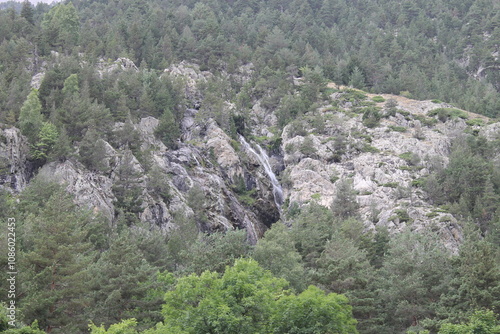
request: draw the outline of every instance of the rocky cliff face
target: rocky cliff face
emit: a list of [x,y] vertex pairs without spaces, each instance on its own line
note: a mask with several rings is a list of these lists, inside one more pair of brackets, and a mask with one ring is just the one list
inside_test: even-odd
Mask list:
[[28,144],[25,138],[21,135],[19,130],[15,128],[0,128],[0,187],[8,189],[15,192],[21,191],[27,184],[32,174],[33,170],[32,166],[28,161]]
[[[426,115],[430,111],[447,105],[425,101],[417,101],[383,94],[384,102],[370,102],[373,96],[369,94],[355,101],[346,97],[353,92],[341,90],[331,94],[326,104],[286,126],[281,133],[276,133],[276,117],[272,111],[262,108],[258,102],[254,105],[248,124],[251,134],[262,139],[262,146],[281,137],[281,144],[267,160],[272,169],[266,169],[259,154],[260,150],[257,143],[250,140],[249,147],[231,137],[212,119],[203,119],[199,114],[204,99],[197,86],[205,82],[211,74],[200,71],[196,65],[182,63],[165,70],[170,75],[183,78],[188,106],[181,124],[182,135],[177,150],[171,150],[155,138],[154,131],[159,121],[151,117],[144,118],[132,127],[140,134],[143,151],[151,152],[151,166],[147,167],[136,156],[105,143],[107,163],[110,167],[110,173],[98,173],[88,170],[77,161],[55,162],[47,164],[37,171],[40,176],[63,183],[80,204],[102,214],[112,222],[116,219],[115,197],[112,186],[118,181],[118,171],[126,159],[135,173],[141,175],[138,181],[142,190],[140,220],[147,226],[167,232],[177,227],[173,217],[179,214],[194,218],[200,230],[208,232],[242,228],[246,229],[249,241],[256,242],[270,225],[281,219],[286,220],[286,212],[292,206],[301,207],[313,201],[330,208],[340,194],[340,185],[347,180],[351,182],[359,208],[359,215],[368,230],[384,225],[395,233],[408,226],[415,231],[429,227],[439,233],[450,248],[455,249],[461,238],[461,231],[452,215],[435,207],[420,185],[420,180],[431,172],[444,167],[447,163],[452,140],[466,131],[476,131],[492,138],[499,133],[499,123],[479,127],[469,126],[461,117],[440,121]],[[27,144],[16,128],[0,129],[0,186],[20,192],[27,184],[32,173],[29,161]],[[168,179],[170,194],[169,199],[162,198],[147,186],[153,177],[148,171],[153,167]],[[368,126],[359,110],[368,105],[380,107],[386,115],[374,126]],[[270,172],[280,181],[283,193],[281,200],[276,200],[276,188],[272,183]],[[240,80],[244,83],[251,75],[251,67],[241,68]],[[121,60],[119,65],[125,68],[135,68],[129,62]],[[394,99],[390,108],[385,101]],[[108,71],[104,66],[100,71]],[[125,124],[115,124],[119,128]]]
[[[448,246],[454,249],[462,236],[456,221],[451,214],[442,212],[430,202],[427,195],[418,185],[420,180],[434,170],[445,166],[453,137],[458,135],[466,128],[465,121],[455,120],[431,126],[423,126],[420,121],[411,117],[425,111],[427,102],[423,102],[421,106],[415,105],[416,111],[411,110],[404,105],[399,106],[406,118],[399,113],[381,121],[377,127],[369,128],[362,125],[362,115],[323,111],[319,115],[325,119],[324,128],[321,132],[304,123],[305,131],[300,134],[294,133],[291,125],[286,127],[283,134],[284,159],[286,168],[282,174],[286,176],[285,197],[292,203],[303,204],[314,201],[331,208],[338,193],[338,187],[343,180],[350,179],[360,207],[360,215],[367,228],[373,229],[377,226],[386,226],[391,231],[399,231],[408,226],[414,231],[431,226],[441,233]],[[340,97],[333,95],[332,100]]]

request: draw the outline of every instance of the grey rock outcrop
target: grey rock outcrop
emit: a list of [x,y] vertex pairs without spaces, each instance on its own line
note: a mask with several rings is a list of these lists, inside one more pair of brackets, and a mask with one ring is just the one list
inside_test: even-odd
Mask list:
[[138,71],[138,69],[134,62],[127,58],[121,57],[113,61],[106,60],[100,59],[96,66],[97,66],[97,71],[100,77],[104,76],[103,75],[111,73],[115,71],[123,71],[127,70]]
[[[367,229],[374,229],[378,226],[384,226],[394,233],[409,228],[415,231],[430,228],[439,233],[449,249],[456,250],[461,240],[461,229],[456,220],[451,214],[437,208],[431,202],[428,195],[418,184],[434,170],[442,168],[447,165],[452,141],[456,138],[462,136],[468,127],[463,119],[450,119],[444,122],[422,124],[421,120],[427,118],[428,111],[443,106],[427,101],[418,101],[406,99],[398,107],[402,112],[381,121],[379,126],[369,128],[362,125],[362,116],[341,111],[332,111],[327,107],[319,109],[325,120],[324,129],[320,132],[305,123],[301,135],[295,134],[291,124],[284,129],[282,147],[286,167],[283,173],[285,198],[292,204],[305,205],[313,201],[327,207],[331,207],[337,194],[337,188],[342,179],[350,179],[357,195],[356,199],[360,207],[359,214]],[[481,133],[492,139],[499,134],[498,125],[493,124],[482,128]],[[342,93],[335,93],[334,99],[341,98]],[[353,106],[344,106],[348,110]],[[384,95],[387,99],[392,96]]]
[[89,171],[82,166],[71,161],[67,161],[63,163],[52,162],[42,167],[38,173],[39,177],[49,181],[53,181],[61,184],[66,187],[67,191],[75,196],[76,203],[81,205],[90,209],[95,213],[100,213],[111,222],[114,217],[114,208],[113,201],[114,197],[112,191],[112,180],[108,177]]
[[18,192],[24,189],[31,177],[33,166],[28,160],[29,147],[26,139],[17,128],[0,128],[0,187],[11,191]]

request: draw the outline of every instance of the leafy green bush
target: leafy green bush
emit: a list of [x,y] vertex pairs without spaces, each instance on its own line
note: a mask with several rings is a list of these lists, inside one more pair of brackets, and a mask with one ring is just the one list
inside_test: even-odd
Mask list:
[[372,99],[374,102],[379,103],[387,101],[381,96],[374,96]]
[[418,155],[418,154],[411,152],[406,152],[404,153],[399,155],[400,158],[406,161],[409,165],[414,166],[415,166],[420,163],[420,158]]
[[399,95],[403,96],[404,97],[412,99],[413,97],[413,95],[407,90],[403,91],[400,91]]
[[364,153],[378,153],[381,151],[375,147],[370,145],[366,143],[365,143],[361,150]]
[[376,103],[372,101],[368,100],[364,100],[366,101],[360,101],[359,104],[360,107],[372,107],[376,106]]
[[445,216],[441,217],[439,221],[442,222],[449,222],[451,221],[451,217],[449,216]]
[[317,200],[321,199],[321,195],[320,193],[316,193],[312,195],[311,194],[311,199],[316,200]]
[[430,218],[434,218],[438,216],[438,213],[434,211],[429,213],[428,214],[427,212],[426,217]]
[[251,190],[244,192],[246,193],[238,194],[238,197],[239,201],[245,205],[249,206],[253,206],[255,204],[256,200],[256,196],[257,190],[255,189],[251,189]]
[[399,126],[391,126],[393,125],[389,126],[389,129],[396,132],[406,132],[407,129],[405,127]]
[[372,142],[372,137],[368,134],[366,134],[357,130],[353,130],[351,133],[352,136],[356,138],[363,139],[367,142],[370,143]]
[[342,91],[344,93],[342,97],[344,99],[351,102],[356,102],[365,100],[367,97],[363,92],[358,90],[352,89],[347,89]]
[[308,133],[306,129],[306,124],[303,122],[299,120],[294,120],[296,121],[291,122],[289,126],[289,134],[291,137],[298,136],[306,136]]
[[470,126],[481,126],[485,123],[483,119],[477,118],[473,118],[475,119],[470,119],[466,121],[466,124]]
[[398,109],[397,112],[406,118],[407,117],[409,117],[411,115],[410,112],[404,110]]
[[465,111],[458,109],[451,109],[450,114],[452,118],[457,118],[468,119],[469,117],[469,115]]
[[386,117],[395,116],[398,109],[397,107],[398,105],[397,101],[393,99],[389,99],[385,104],[384,108]]
[[418,120],[424,125],[430,127],[435,125],[435,124],[439,121],[434,118],[426,117],[422,115],[415,115],[412,117],[416,120]]
[[402,222],[411,222],[412,220],[409,216],[407,210],[405,209],[398,209],[394,211],[394,212],[401,223]]
[[424,186],[425,184],[425,179],[423,178],[419,178],[415,180],[412,180],[411,185],[414,187],[418,187],[420,188]]
[[450,118],[458,118],[467,119],[469,118],[468,114],[464,111],[459,109],[453,108],[438,108],[432,110],[428,112],[428,116],[434,117],[437,116],[440,121],[443,122],[447,121]]

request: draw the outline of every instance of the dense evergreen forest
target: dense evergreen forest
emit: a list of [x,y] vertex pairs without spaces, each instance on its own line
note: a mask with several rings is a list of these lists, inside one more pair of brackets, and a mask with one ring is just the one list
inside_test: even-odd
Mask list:
[[[385,228],[367,232],[357,214],[356,195],[348,182],[343,183],[331,209],[317,204],[287,209],[282,218],[286,224],[274,223],[254,246],[249,243],[243,230],[204,234],[200,227],[207,219],[204,192],[194,187],[186,194],[193,216],[175,215],[172,219],[179,228],[164,234],[138,227],[142,186],[166,203],[173,198],[167,178],[153,165],[150,151],[143,149],[134,125],[148,115],[160,120],[154,134],[170,151],[180,148],[181,121],[187,109],[198,109],[200,121],[211,118],[234,140],[251,132],[248,113],[255,102],[274,113],[280,130],[327,99],[327,81],[375,93],[389,93],[417,99],[435,99],[494,119],[500,116],[500,3],[495,0],[355,0],[167,0],[73,0],[55,6],[5,3],[0,11],[0,121],[3,130],[15,125],[29,141],[29,168],[34,176],[22,193],[0,189],[0,218],[3,222],[14,216],[18,222],[17,329],[9,325],[8,310],[0,314],[0,332],[11,333],[176,333],[421,333],[500,333],[500,166],[498,162],[500,135],[492,142],[472,132],[454,142],[447,167],[435,168],[425,180],[417,180],[434,204],[454,215],[463,229],[462,245],[454,252],[447,249],[434,231],[390,233]],[[110,219],[76,204],[64,187],[34,175],[42,165],[74,160],[97,175],[117,175],[111,189],[117,214]],[[186,92],[184,80],[164,71],[181,61],[197,65],[212,76],[198,93]],[[126,152],[118,169],[112,171],[105,158],[109,147]],[[364,111],[363,126],[374,128],[382,116],[374,109]],[[244,184],[232,187],[244,201],[254,201]],[[349,90],[350,104],[360,103],[360,92]],[[445,110],[430,121],[445,121],[453,116]],[[242,66],[252,69],[249,80],[240,80]],[[126,70],[107,71],[120,58]],[[132,169],[135,159],[145,168],[144,176]],[[33,90],[34,75],[44,71],[43,78]],[[2,303],[9,283],[2,275]],[[270,150],[279,150],[280,141],[267,143]],[[230,113],[223,106],[227,100],[235,105]],[[314,147],[303,145],[303,151],[314,151]],[[8,230],[1,233],[2,246]],[[6,173],[2,157],[0,171]],[[2,269],[8,261],[1,256]]]
[[259,74],[262,89],[271,89],[282,95],[287,76],[298,75],[302,67],[320,68],[327,79],[376,92],[403,93],[421,99],[440,99],[470,111],[495,117],[499,109],[499,66],[500,20],[498,2],[490,0],[442,0],[430,3],[425,1],[339,1],[335,0],[313,1],[280,1],[257,1],[76,1],[54,20],[43,16],[48,7],[43,4],[20,15],[8,10],[3,10],[0,30],[2,66],[2,110],[13,109],[18,112],[27,92],[13,87],[23,87],[27,75],[21,70],[28,65],[18,60],[24,59],[37,69],[41,64],[35,60],[56,51],[77,55],[82,52],[91,65],[100,58],[113,60],[119,57],[128,57],[136,63],[155,70],[162,70],[172,63],[184,60],[192,61],[211,71],[233,72],[237,66],[251,62]]

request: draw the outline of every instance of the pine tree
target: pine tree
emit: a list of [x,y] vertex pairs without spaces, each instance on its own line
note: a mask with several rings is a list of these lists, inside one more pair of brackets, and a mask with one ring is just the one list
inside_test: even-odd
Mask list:
[[389,244],[389,249],[382,268],[375,282],[375,289],[377,293],[377,317],[381,319],[378,333],[394,333],[405,332],[409,327],[418,325],[425,318],[433,319],[437,316],[436,311],[440,296],[451,291],[449,284],[453,272],[451,255],[444,247],[441,240],[429,232],[414,233],[408,230],[393,237]]
[[63,95],[64,94],[65,98],[69,98],[78,93],[79,92],[78,75],[76,74],[71,74],[70,76],[65,79],[64,84],[62,91]]
[[48,122],[44,122],[40,130],[38,137],[38,142],[33,146],[33,150],[32,155],[35,160],[45,161],[57,141],[58,137],[58,132],[56,127],[52,123]]
[[323,23],[328,27],[332,27],[335,23],[335,16],[339,14],[336,10],[334,1],[330,0],[323,0],[319,14],[320,17],[322,22]]
[[286,228],[284,224],[280,223],[276,223],[266,233],[264,238],[259,240],[251,256],[264,268],[271,271],[277,277],[283,278],[290,282],[291,286],[299,292],[303,291],[308,284],[308,281],[301,257],[296,248],[292,236]]
[[109,164],[106,158],[107,156],[106,144],[97,131],[92,129],[87,131],[80,144],[79,151],[79,157],[81,162],[89,169],[95,171],[99,171],[104,173],[108,172],[109,168]]
[[498,315],[500,315],[500,266],[498,254],[498,247],[492,243],[490,238],[482,238],[477,228],[468,222],[464,229],[464,241],[461,246],[459,255],[454,267],[454,274],[452,280],[449,282],[450,288],[448,293],[442,296],[439,309],[442,318],[448,319],[452,321],[463,321],[470,312],[475,309],[490,309]]
[[[39,180],[35,180],[20,205],[27,208],[26,215],[23,219],[23,247],[20,257],[20,292],[23,318],[25,322],[30,323],[37,319],[42,328],[49,332],[58,333],[75,333],[85,329],[87,319],[82,319],[83,310],[88,304],[86,295],[88,278],[87,269],[91,259],[91,245],[85,241],[86,234],[84,227],[90,218],[86,213],[79,210],[68,195],[66,191],[59,187]],[[30,196],[39,203],[35,207]]]
[[116,174],[117,178],[113,186],[113,192],[116,198],[115,205],[121,213],[125,224],[128,226],[138,223],[138,213],[142,211],[141,204],[142,204],[142,200],[141,196],[143,191],[140,185],[142,181],[141,176],[142,171],[137,169],[138,164],[135,164],[134,157],[130,151],[126,151]]
[[117,122],[125,122],[130,116],[130,110],[127,106],[127,100],[126,96],[122,95],[120,95],[116,104],[112,110],[111,113],[113,117],[113,119]]
[[147,299],[148,290],[152,289],[154,285],[153,277],[157,269],[147,263],[142,252],[138,249],[135,237],[125,230],[121,235],[114,237],[109,249],[102,253],[100,257],[89,269],[92,278],[90,282],[91,305],[86,312],[86,316],[95,323],[108,325],[130,317],[134,317],[141,321],[156,323],[160,320],[159,314],[161,299]]
[[494,218],[499,206],[500,200],[500,196],[496,194],[494,190],[494,186],[489,175],[485,183],[484,190],[482,196],[476,200],[474,211],[474,215],[478,222],[483,232],[488,232],[490,229],[489,224]]
[[61,47],[67,51],[71,50],[78,43],[80,24],[78,15],[76,9],[70,1],[68,4],[59,4],[55,6],[45,15],[42,23],[42,27],[45,39],[51,46]]
[[148,191],[152,192],[155,195],[159,196],[164,202],[168,203],[172,196],[170,193],[170,188],[167,175],[156,163],[148,174],[148,178],[147,185]]
[[177,140],[180,134],[179,126],[174,117],[172,113],[169,109],[165,109],[162,116],[161,116],[159,124],[155,130],[155,134],[164,144],[170,148],[175,149],[177,146]]
[[23,3],[21,11],[21,17],[25,18],[30,24],[34,25],[34,13],[33,8],[29,0],[25,0]]
[[33,89],[28,96],[21,109],[21,112],[19,118],[19,126],[21,133],[27,137],[30,143],[35,144],[38,139],[38,135],[43,125],[43,117],[41,113],[42,106],[38,97],[38,90]]
[[358,213],[359,205],[356,199],[356,194],[352,186],[352,181],[345,179],[339,183],[337,187],[336,194],[332,204],[331,208],[335,216],[345,219],[351,217],[355,217]]
[[365,87],[365,77],[362,71],[357,67],[358,66],[354,67],[351,73],[349,80],[349,85],[355,88],[362,89]]
[[49,160],[57,160],[61,162],[65,161],[73,155],[74,150],[70,139],[64,126],[61,128],[57,140],[53,146],[51,153],[49,155]]

